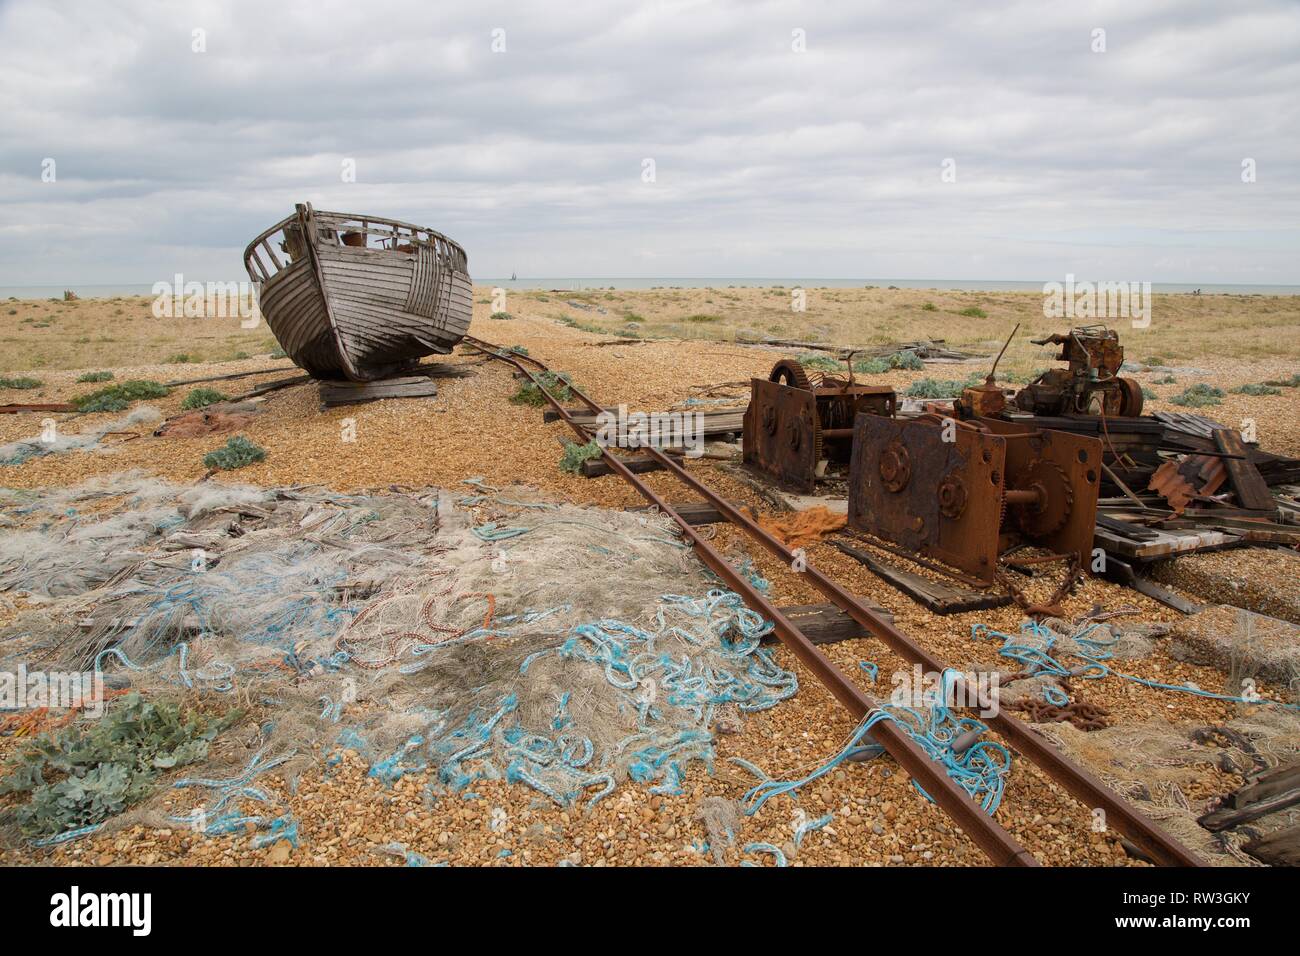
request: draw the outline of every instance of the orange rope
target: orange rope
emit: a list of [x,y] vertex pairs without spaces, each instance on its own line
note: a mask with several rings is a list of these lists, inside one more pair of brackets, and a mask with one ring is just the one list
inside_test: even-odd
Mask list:
[[481,627],[486,630],[495,614],[496,600],[494,594],[483,592],[466,592],[457,596],[457,600],[464,598],[482,598],[486,600],[487,604],[486,612]]
[[[70,724],[88,703],[84,701],[79,707],[70,708],[63,714],[51,715],[49,706],[45,706],[9,715],[0,721],[0,735],[11,735],[15,737],[36,736],[45,732],[62,728]],[[130,692],[124,689],[105,689],[100,700],[104,702]]]
[[787,516],[769,515],[755,515],[761,527],[779,539],[788,547],[795,548],[817,543],[826,535],[843,528],[846,523],[846,515],[832,513],[824,506],[816,506]]

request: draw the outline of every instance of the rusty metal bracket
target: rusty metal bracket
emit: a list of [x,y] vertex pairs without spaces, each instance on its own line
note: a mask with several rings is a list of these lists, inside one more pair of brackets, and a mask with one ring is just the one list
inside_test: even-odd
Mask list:
[[801,492],[810,493],[814,490],[816,467],[822,452],[822,435],[816,412],[816,399],[812,391],[754,378],[751,384],[751,399],[743,420],[743,460],[772,475],[782,484]]
[[958,427],[931,419],[901,420],[863,414],[857,421],[850,477],[848,526],[891,542],[906,551],[929,556],[974,575],[980,581],[991,584],[996,565],[1003,504],[1006,440],[986,432]]

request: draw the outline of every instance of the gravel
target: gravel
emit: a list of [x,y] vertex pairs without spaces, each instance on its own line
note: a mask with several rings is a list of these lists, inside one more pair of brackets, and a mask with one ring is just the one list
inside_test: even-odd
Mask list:
[[[801,693],[773,710],[748,716],[740,733],[718,734],[716,774],[691,769],[682,796],[653,796],[630,784],[588,812],[548,805],[527,788],[484,782],[470,801],[442,795],[429,807],[421,794],[428,779],[415,773],[388,787],[366,776],[364,762],[354,753],[327,770],[323,752],[302,774],[292,794],[284,781],[268,777],[258,784],[276,792],[300,820],[301,845],[251,849],[246,837],[203,838],[183,828],[132,827],[45,850],[0,850],[0,863],[236,865],[397,865],[402,857],[384,849],[395,842],[433,862],[460,865],[712,865],[705,828],[695,813],[706,798],[737,799],[755,781],[725,758],[744,757],[775,777],[807,772],[838,751],[854,727],[847,714],[789,652],[776,648],[779,664],[799,671]],[[317,483],[342,491],[394,485],[452,485],[479,474],[493,485],[521,481],[576,502],[621,508],[643,502],[619,478],[583,479],[559,471],[560,439],[571,435],[562,423],[543,424],[541,411],[508,403],[517,386],[508,369],[463,349],[443,362],[468,366],[466,378],[441,378],[436,398],[391,401],[320,411],[314,385],[273,392],[244,434],[268,451],[266,460],[230,473],[228,480],[268,486]],[[743,854],[747,843],[766,842],[791,850],[797,808],[810,818],[833,812],[833,824],[807,834],[791,865],[981,865],[986,858],[888,759],[845,765],[802,791],[798,805],[789,796],[773,799],[743,825],[725,860],[772,865],[771,854]],[[601,337],[549,321],[540,305],[518,296],[512,303],[513,321],[485,323],[487,306],[477,305],[475,331],[506,345],[520,344],[603,401],[646,410],[669,407],[697,386],[739,383],[767,373],[778,352],[723,343],[666,341],[590,348]],[[1093,833],[1091,812],[1022,758],[1016,757],[997,819],[1044,863],[1087,866],[1132,865],[1114,833]],[[1013,633],[1023,618],[1016,607],[936,617],[824,542],[808,548],[809,559],[858,594],[894,612],[896,624],[954,667],[1004,667],[994,642],[972,639],[973,623]],[[1177,559],[1171,582],[1199,597],[1238,603],[1291,620],[1299,604],[1294,554],[1252,551]],[[182,482],[203,477],[202,457],[226,438],[156,439],[143,435],[104,455],[52,455],[3,472],[4,483],[24,487],[71,484],[89,476],[138,468]],[[1147,688],[1112,677],[1074,683],[1072,696],[1109,709],[1112,721],[1140,723],[1155,715],[1185,727],[1221,724],[1236,712],[1233,704]],[[1214,412],[1225,422],[1256,414],[1266,448],[1300,455],[1300,388],[1272,397],[1228,396]],[[1173,623],[1177,613],[1115,584],[1089,578],[1064,603],[1068,616],[1132,605],[1137,615],[1114,620],[1117,627]],[[875,640],[863,638],[822,647],[826,655],[870,693],[887,698],[892,675],[911,670]],[[824,599],[806,581],[728,526],[719,526],[714,544],[737,558],[748,556],[770,583],[777,604],[814,604]],[[1122,661],[1124,671],[1149,680],[1224,690],[1226,676],[1218,670],[1173,658],[1168,637],[1156,636],[1149,655]],[[690,469],[725,497],[766,508],[753,491],[709,462],[695,462]],[[1196,359],[1224,387],[1283,374],[1283,362],[1243,368]],[[1203,800],[1241,784],[1208,762],[1193,796]],[[39,426],[35,416],[0,416],[0,443],[28,436]],[[41,373],[51,392],[68,398],[95,385],[73,385],[74,371]],[[185,378],[267,366],[265,358],[212,366],[186,365]],[[653,472],[646,481],[671,501],[693,498],[673,478]],[[176,368],[162,366],[117,369],[117,378],[170,378]],[[894,371],[870,380],[900,388],[927,373]],[[279,369],[239,381],[239,392],[293,372]],[[90,428],[104,416],[58,417],[61,428]],[[188,389],[152,403],[174,415]],[[879,665],[879,683],[872,686],[858,664],[866,659]],[[159,798],[184,812],[185,797],[168,791]],[[1237,581],[1223,594],[1209,588],[1215,577]],[[0,757],[13,752],[15,740],[0,737]],[[506,824],[492,829],[493,809],[505,810]],[[1261,693],[1282,697],[1286,689],[1264,683]],[[0,601],[0,625],[15,611]]]

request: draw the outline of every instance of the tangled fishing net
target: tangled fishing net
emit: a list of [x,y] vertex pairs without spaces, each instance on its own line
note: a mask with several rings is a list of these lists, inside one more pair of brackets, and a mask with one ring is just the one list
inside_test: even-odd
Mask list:
[[23,595],[27,606],[0,633],[0,667],[94,670],[116,691],[135,690],[152,700],[185,695],[247,703],[264,715],[252,758],[215,745],[204,774],[174,782],[202,802],[202,831],[211,835],[258,827],[258,840],[296,839],[296,825],[254,781],[272,768],[292,778],[320,753],[331,766],[346,747],[369,759],[371,776],[391,782],[412,771],[429,771],[428,800],[471,794],[475,781],[502,779],[527,786],[558,805],[592,804],[629,779],[657,793],[677,793],[690,760],[712,765],[714,721],[773,706],[797,692],[797,681],[759,645],[771,627],[694,560],[672,522],[657,514],[612,512],[553,503],[524,488],[494,489],[472,479],[465,489],[343,495],[316,488],[261,489],[210,482],[185,487],[132,473],[45,492],[1,491],[0,590]]
[[151,406],[142,406],[120,418],[80,433],[66,434],[52,429],[48,432],[31,438],[0,445],[0,465],[17,466],[29,460],[52,454],[61,454],[77,451],[108,451],[112,446],[101,444],[104,437],[113,434],[133,431],[135,426],[158,421],[162,416],[159,410]]
[[1097,769],[1105,781],[1212,866],[1260,865],[1240,849],[1250,838],[1249,827],[1211,833],[1196,822],[1206,809],[1186,796],[1204,777],[1208,766],[1244,775],[1300,760],[1300,714],[1279,707],[1250,708],[1222,725],[1202,728],[1182,726],[1157,718],[1086,733],[1064,723],[1038,728],[1038,732],[1084,764]]

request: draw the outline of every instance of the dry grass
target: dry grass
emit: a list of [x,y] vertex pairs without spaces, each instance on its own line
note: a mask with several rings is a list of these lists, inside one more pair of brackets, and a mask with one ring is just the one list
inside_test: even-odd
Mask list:
[[[768,313],[789,324],[781,336],[851,341],[850,331],[870,328],[871,316],[911,301],[918,325],[863,330],[859,344],[933,336],[990,352],[1012,323],[996,303],[1007,297],[1024,304],[1025,296],[935,294],[912,290],[810,290],[807,313],[794,320],[766,289],[715,290],[700,289],[589,293],[584,298],[567,293],[511,294],[508,320],[491,320],[488,302],[475,303],[473,332],[503,345],[520,345],[603,400],[643,410],[664,409],[708,383],[744,383],[753,375],[765,376],[782,351],[717,340],[756,323],[744,320]],[[560,425],[542,425],[540,412],[507,402],[518,386],[502,367],[473,369],[469,378],[443,380],[432,402],[390,401],[321,413],[315,386],[303,386],[272,394],[246,435],[269,451],[267,461],[239,471],[239,480],[265,484],[317,481],[341,490],[392,482],[453,484],[470,475],[535,482],[578,500],[600,500],[620,482],[586,482],[558,470]],[[154,319],[142,299],[18,304],[58,312],[60,325],[17,333],[32,340],[3,353],[9,376],[32,375],[44,383],[35,390],[0,389],[0,403],[72,400],[103,385],[75,381],[85,370],[112,369],[118,382],[134,378],[165,381],[265,368],[269,374],[218,385],[230,395],[296,371],[289,362],[266,357],[273,343],[268,329],[241,330],[233,320]],[[1121,333],[1131,357],[1138,361],[1152,354],[1199,372],[1177,372],[1175,384],[1160,384],[1166,373],[1141,371],[1133,375],[1158,396],[1149,407],[1175,409],[1166,400],[1199,380],[1224,388],[1291,375],[1300,339],[1275,326],[1269,341],[1287,355],[1250,362],[1226,354],[1246,336],[1215,346],[1208,337],[1212,323],[1185,321],[1190,342],[1206,335],[1204,351],[1146,348],[1147,336],[1163,335],[1159,299],[1151,330]],[[225,440],[178,439],[130,441],[111,456],[54,456],[3,471],[3,483],[28,487],[75,482],[88,474],[140,467],[180,481],[203,475],[202,457]],[[1226,423],[1255,418],[1264,448],[1300,456],[1300,388],[1285,388],[1273,396],[1227,394],[1220,405],[1203,410]],[[586,327],[621,324],[625,311],[640,315],[643,330],[680,330],[683,338],[591,346],[611,339]],[[920,377],[962,378],[987,366],[982,362],[870,375],[870,381],[902,390]],[[1030,345],[1023,331],[1002,374],[1051,365],[1052,349]],[[0,443],[29,437],[39,430],[39,419],[26,415],[0,416]],[[80,432],[116,415],[59,417],[59,428]],[[179,413],[186,387],[152,403],[168,415]],[[81,342],[85,328],[117,328],[113,343]],[[956,316],[969,299],[981,301],[990,318],[984,320]],[[265,339],[254,358],[233,361],[228,356],[259,336]],[[1232,298],[1181,296],[1175,304],[1196,309]],[[103,319],[134,301],[136,319],[114,326]],[[216,358],[199,364],[165,364],[180,351],[199,357],[205,350]],[[340,421],[356,419],[357,442],[340,445]],[[715,315],[718,322],[677,322],[690,315]],[[559,323],[557,315],[580,316],[581,328]],[[606,312],[576,310],[568,302],[597,304]],[[1258,299],[1259,308],[1279,301],[1294,310],[1291,300]],[[430,362],[475,361],[466,354]],[[1054,327],[1040,318],[1039,331]],[[935,312],[920,307],[933,300]]]
[[[1071,322],[1044,318],[1041,294],[1026,292],[968,292],[907,289],[807,289],[806,312],[792,312],[790,288],[655,289],[651,290],[509,293],[508,313],[514,317],[548,319],[584,331],[642,337],[726,341],[769,337],[851,345],[875,345],[915,339],[945,339],[951,346],[986,352],[997,347],[1018,321],[1023,326],[1004,363],[1006,371],[1023,373],[1047,365],[1048,350],[1031,345],[1028,339],[1066,328]],[[277,347],[269,328],[241,329],[238,319],[156,319],[148,296],[73,301],[15,300],[0,303],[0,372],[163,364],[181,354],[196,362],[232,361],[241,354],[264,355]],[[1153,299],[1151,327],[1134,331],[1126,321],[1117,322],[1130,361],[1156,356],[1183,365],[1211,358],[1300,360],[1300,296],[1158,294]],[[508,336],[509,323],[500,320],[483,332],[497,338]],[[975,308],[987,314],[984,318],[960,313]],[[477,289],[477,298],[487,302],[488,289]]]
[[[806,290],[806,312],[792,312],[792,288],[751,288],[664,289],[637,291],[515,293],[511,307],[517,312],[573,322],[581,329],[647,337],[725,340],[774,338],[869,346],[916,339],[944,339],[953,347],[988,351],[999,346],[1017,322],[1022,329],[1004,361],[1007,370],[1024,372],[1046,365],[1047,352],[1028,341],[1082,322],[1044,318],[1042,294],[1027,292],[973,292],[875,288]],[[1182,365],[1211,357],[1300,359],[1300,296],[1158,294],[1153,297],[1150,328],[1135,331],[1126,320],[1110,323],[1119,330],[1130,360],[1139,361],[1154,355]],[[982,310],[984,317],[961,313]]]
[[241,329],[239,318],[155,319],[150,296],[69,301],[10,299],[0,303],[0,372],[52,369],[90,369],[159,364],[184,364],[178,360],[182,355],[192,362],[230,361],[254,355],[265,355],[279,346],[265,323],[252,330]]
[[[511,315],[549,319],[578,330],[649,338],[738,339],[785,338],[865,346],[917,339],[943,338],[950,346],[979,351],[993,350],[1018,322],[1022,329],[1004,362],[1006,371],[1024,373],[1047,364],[1048,350],[1030,344],[1030,339],[1067,328],[1069,321],[1044,319],[1042,296],[1036,293],[975,293],[915,289],[807,289],[806,312],[792,312],[792,289],[664,289],[613,291],[511,293]],[[263,355],[277,347],[269,328],[241,329],[238,319],[154,319],[149,297],[65,301],[12,299],[0,304],[0,372],[161,364],[183,354],[195,362],[228,362],[241,354]],[[1126,320],[1115,323],[1134,363],[1153,356],[1188,365],[1207,358],[1300,360],[1300,298],[1289,295],[1155,295],[1150,329],[1130,329]],[[510,325],[499,323],[488,333],[505,337]],[[961,314],[978,308],[986,317]]]

